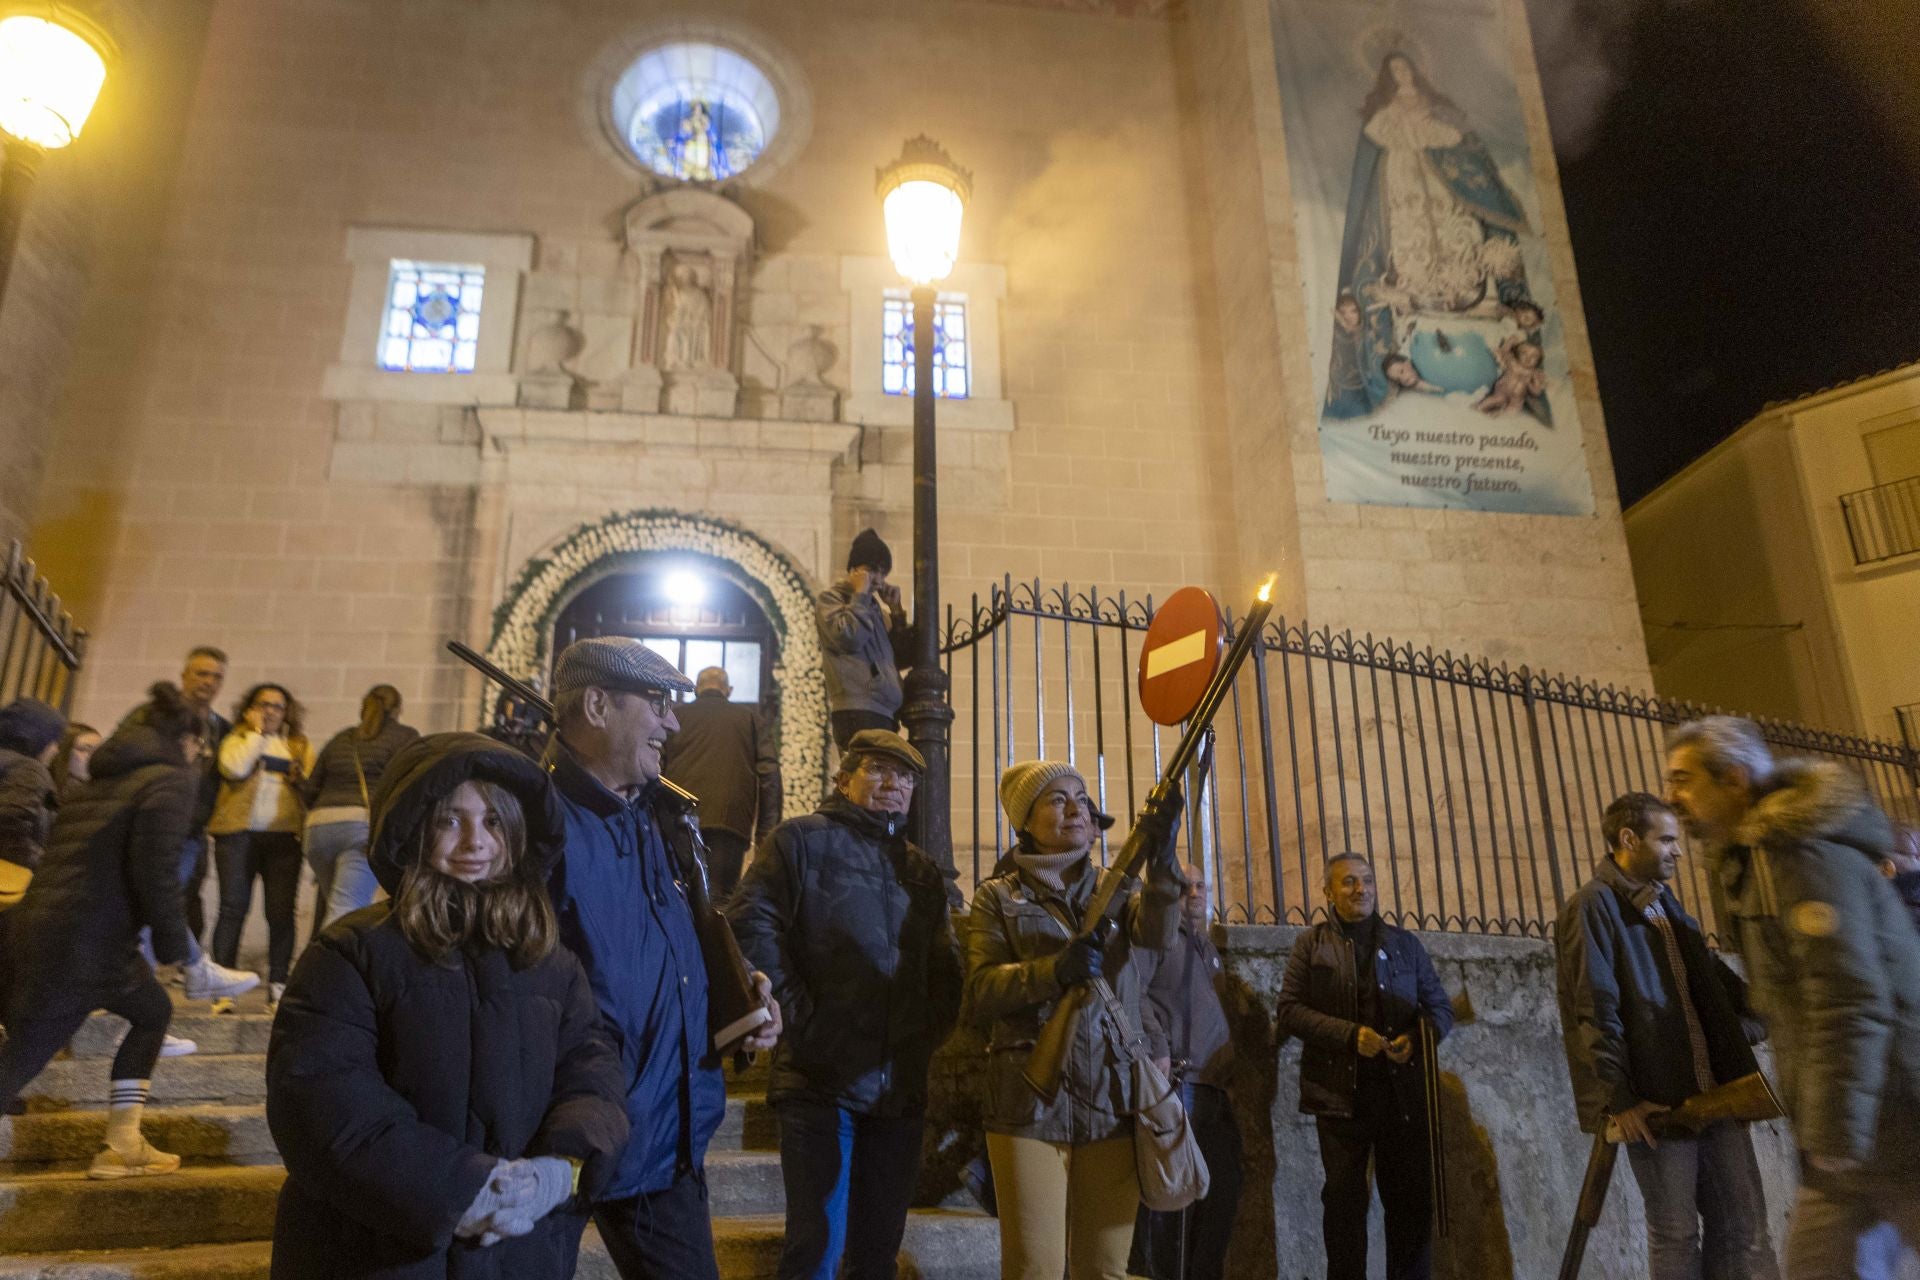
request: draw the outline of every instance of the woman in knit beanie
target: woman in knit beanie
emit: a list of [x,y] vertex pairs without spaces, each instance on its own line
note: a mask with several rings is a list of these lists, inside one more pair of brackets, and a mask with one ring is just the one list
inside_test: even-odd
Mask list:
[[999,796],[1017,840],[995,875],[979,884],[971,908],[966,999],[970,1018],[990,1036],[984,1115],[1001,1227],[1001,1276],[1012,1280],[1120,1280],[1125,1274],[1138,1198],[1132,1137],[1133,1081],[1122,1046],[1126,1035],[1097,1004],[1084,1013],[1066,1063],[1063,1086],[1054,1103],[1043,1102],[1021,1076],[1032,1047],[1061,996],[1079,983],[1104,976],[1153,1058],[1167,1057],[1166,1038],[1141,996],[1144,983],[1130,957],[1136,947],[1163,951],[1176,936],[1182,880],[1172,858],[1178,809],[1140,818],[1158,828],[1145,886],[1130,891],[1115,929],[1102,943],[1078,937],[1084,912],[1101,873],[1091,857],[1098,836],[1114,822],[1096,807],[1078,770],[1065,762],[1036,760],[1014,764],[1001,775]]

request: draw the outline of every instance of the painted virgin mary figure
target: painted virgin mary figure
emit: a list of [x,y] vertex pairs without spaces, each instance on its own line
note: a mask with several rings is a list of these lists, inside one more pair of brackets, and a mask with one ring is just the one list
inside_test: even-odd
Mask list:
[[[1335,332],[1336,363],[1346,376],[1330,378],[1325,417],[1345,420],[1377,411],[1393,390],[1382,366],[1397,351],[1402,322],[1419,315],[1496,315],[1502,304],[1525,298],[1528,293],[1518,236],[1528,228],[1518,200],[1503,181],[1491,153],[1470,128],[1459,108],[1432,86],[1409,55],[1396,51],[1384,56],[1376,82],[1365,100],[1347,206],[1338,277],[1339,295],[1357,300],[1363,319],[1364,335]],[[1341,360],[1344,351],[1363,347],[1364,358]]]

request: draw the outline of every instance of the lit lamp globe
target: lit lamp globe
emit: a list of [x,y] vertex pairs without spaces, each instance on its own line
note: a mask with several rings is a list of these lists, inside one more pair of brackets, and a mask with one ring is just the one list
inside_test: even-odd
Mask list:
[[919,287],[929,287],[948,277],[956,261],[965,206],[971,194],[971,175],[957,167],[941,146],[923,135],[905,143],[901,157],[878,173],[877,189],[882,201],[890,256],[900,274]]
[[61,4],[0,5],[0,130],[11,138],[43,150],[64,148],[79,136],[104,85],[111,43],[96,25]]

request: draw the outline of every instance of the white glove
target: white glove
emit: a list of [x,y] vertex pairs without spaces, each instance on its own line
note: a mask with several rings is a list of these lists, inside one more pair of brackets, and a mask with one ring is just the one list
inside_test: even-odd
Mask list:
[[494,1243],[501,1237],[493,1231],[493,1218],[510,1199],[528,1194],[528,1185],[533,1179],[520,1163],[501,1160],[496,1162],[485,1183],[456,1226],[454,1234],[457,1238],[468,1239],[478,1237],[483,1245]]
[[523,1175],[516,1185],[516,1192],[508,1196],[494,1215],[491,1229],[502,1237],[524,1235],[531,1231],[536,1223],[568,1200],[573,1194],[574,1168],[566,1159],[548,1156],[515,1162],[513,1167]]

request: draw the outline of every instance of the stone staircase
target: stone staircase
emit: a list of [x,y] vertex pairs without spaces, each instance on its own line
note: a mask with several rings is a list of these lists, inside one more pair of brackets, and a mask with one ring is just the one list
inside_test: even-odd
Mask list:
[[[276,1197],[284,1175],[264,1118],[264,1057],[271,1022],[259,993],[244,998],[236,1015],[212,1017],[203,1005],[179,1005],[172,1032],[198,1041],[199,1054],[160,1061],[145,1129],[154,1144],[186,1158],[177,1175],[93,1182],[84,1173],[104,1134],[107,1067],[125,1024],[98,1014],[25,1093],[29,1114],[0,1119],[0,1280],[267,1280]],[[773,1278],[783,1235],[783,1201],[774,1116],[764,1100],[764,1072],[752,1071],[731,1082],[727,1116],[707,1159],[720,1271],[725,1280]],[[998,1226],[978,1212],[918,1209],[911,1215],[902,1252],[902,1274],[933,1280],[993,1280],[998,1274]],[[616,1272],[590,1227],[576,1274],[581,1280],[615,1280]]]

